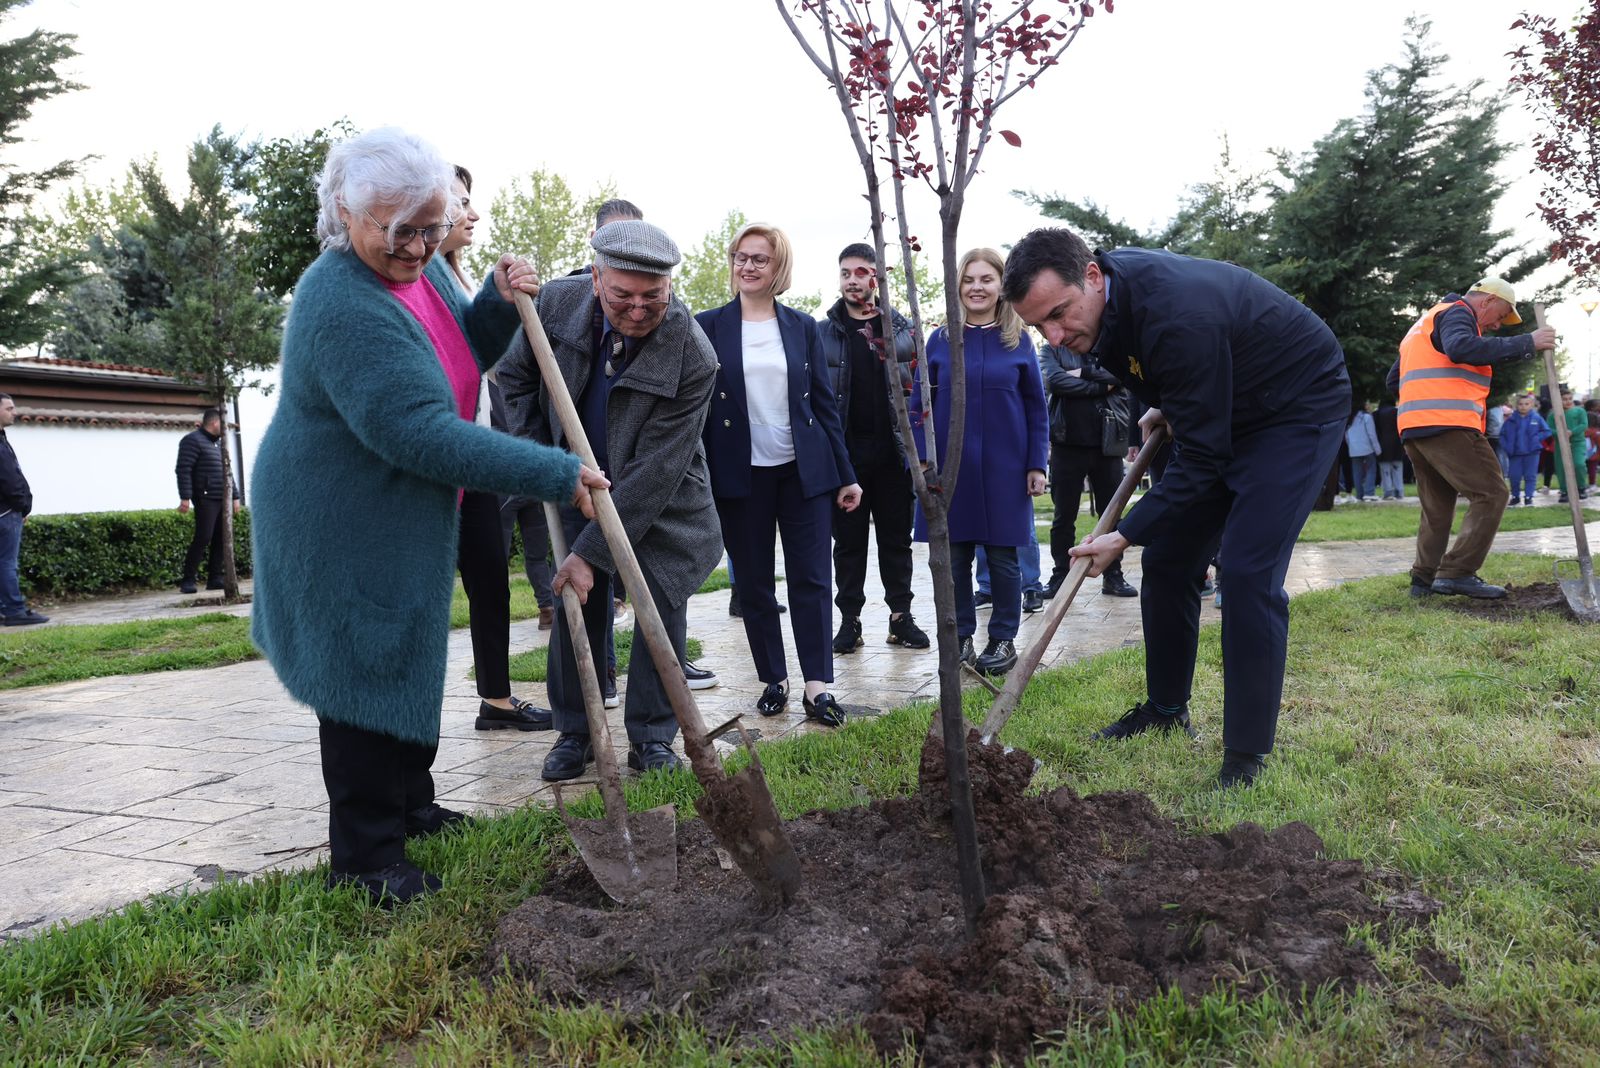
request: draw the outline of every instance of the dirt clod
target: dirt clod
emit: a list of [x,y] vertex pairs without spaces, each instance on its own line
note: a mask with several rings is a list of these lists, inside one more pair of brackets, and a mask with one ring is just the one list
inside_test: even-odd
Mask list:
[[[679,828],[679,886],[637,908],[612,908],[577,861],[554,873],[543,892],[504,916],[489,951],[497,982],[520,979],[560,1002],[605,1004],[638,1017],[691,1012],[711,1035],[758,1042],[800,1028],[861,1023],[884,1051],[898,1049],[909,1034],[932,1066],[1021,1060],[1041,1034],[1170,988],[1195,997],[1221,984],[1248,998],[1275,984],[1282,990],[1375,983],[1381,979],[1369,948],[1348,935],[1354,925],[1425,922],[1436,902],[1388,883],[1388,908],[1377,904],[1369,872],[1357,861],[1325,859],[1322,840],[1302,822],[1268,831],[1248,822],[1211,836],[1190,833],[1160,814],[1145,795],[1123,791],[1081,798],[1067,787],[1026,797],[1034,759],[972,738],[969,764],[990,897],[975,939],[965,938],[940,746],[924,752],[921,793],[853,808],[809,813],[785,824],[804,871],[805,887],[795,904],[775,913],[758,908],[748,881],[719,865],[710,833],[696,820]],[[1450,983],[1452,963],[1431,948],[1415,957],[1427,974]]]
[[1507,585],[1505,598],[1491,600],[1457,596],[1434,596],[1433,600],[1464,614],[1494,620],[1511,620],[1548,612],[1570,619],[1575,618],[1561,585],[1555,582],[1543,582],[1521,586]]

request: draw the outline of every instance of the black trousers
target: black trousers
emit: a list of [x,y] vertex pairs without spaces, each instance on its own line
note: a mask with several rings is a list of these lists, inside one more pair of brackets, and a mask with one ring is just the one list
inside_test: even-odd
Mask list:
[[892,613],[909,612],[912,601],[912,531],[915,501],[911,475],[898,456],[876,462],[856,465],[857,480],[863,490],[862,502],[853,513],[832,509],[833,561],[837,593],[834,601],[844,618],[859,618],[865,603],[864,588],[867,571],[869,528],[875,528],[879,572],[885,592],[885,600]]
[[400,862],[405,856],[405,813],[433,804],[435,796],[431,770],[438,746],[413,744],[385,735],[331,722],[319,716],[319,736],[323,776],[329,799],[329,831],[332,870],[343,873],[371,872]]
[[1142,550],[1141,612],[1146,643],[1146,680],[1149,699],[1168,708],[1186,704],[1190,696],[1196,661],[1202,583],[1207,566],[1219,553],[1227,568],[1227,588],[1222,607],[1222,647],[1224,690],[1223,747],[1262,755],[1272,751],[1281,701],[1287,651],[1289,598],[1283,586],[1295,542],[1322,484],[1305,474],[1329,469],[1343,438],[1343,418],[1319,425],[1272,426],[1233,440],[1234,451],[1218,484],[1189,508],[1180,523],[1166,528]]
[[500,513],[504,557],[509,560],[512,544],[513,527],[521,527],[525,573],[541,608],[553,608],[554,602],[551,586],[554,571],[547,559],[549,548],[549,533],[543,502],[524,497],[502,499]]
[[[1098,447],[1051,444],[1049,457],[1052,501],[1055,510],[1050,529],[1050,548],[1053,565],[1051,580],[1064,579],[1073,562],[1067,551],[1079,541],[1075,526],[1085,478],[1089,480],[1095,514],[1103,514],[1121,481],[1122,463],[1120,458],[1104,456]],[[1105,574],[1121,574],[1120,558]]]
[[788,672],[775,591],[775,541],[782,537],[791,622],[803,680],[833,682],[831,579],[829,540],[833,494],[826,492],[807,498],[803,493],[794,461],[776,467],[751,467],[751,489],[748,497],[715,499],[724,543],[736,575],[745,629],[759,680],[770,684],[786,680]]
[[194,535],[185,557],[183,568],[183,578],[191,583],[196,580],[198,565],[203,554],[207,557],[207,571],[208,581],[219,581],[222,576],[222,559],[224,547],[224,525],[222,521],[225,502],[219,499],[199,498],[192,502],[195,521]]
[[500,521],[499,499],[495,494],[470,492],[464,494],[460,508],[458,547],[458,568],[469,604],[469,620],[474,659],[477,691],[482,698],[502,699],[510,696],[509,655],[510,598],[506,551]]

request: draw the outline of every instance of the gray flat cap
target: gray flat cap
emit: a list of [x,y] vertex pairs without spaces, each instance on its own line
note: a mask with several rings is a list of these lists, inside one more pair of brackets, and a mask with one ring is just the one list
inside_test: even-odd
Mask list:
[[641,220],[619,220],[600,227],[589,241],[595,252],[595,265],[600,268],[626,270],[666,276],[682,260],[679,248],[662,229]]

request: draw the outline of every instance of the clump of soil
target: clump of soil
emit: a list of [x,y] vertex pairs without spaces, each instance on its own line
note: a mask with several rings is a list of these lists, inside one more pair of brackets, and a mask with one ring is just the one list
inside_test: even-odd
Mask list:
[[1576,618],[1561,586],[1555,582],[1544,582],[1521,586],[1507,586],[1505,598],[1491,600],[1457,596],[1437,598],[1450,608],[1468,615],[1494,620],[1507,620],[1521,618],[1545,612],[1552,612],[1568,619]]
[[[1190,834],[1160,814],[1145,795],[1125,791],[1082,798],[1067,788],[1024,797],[1034,760],[1026,753],[979,745],[974,733],[968,750],[989,896],[974,939],[965,936],[940,748],[924,753],[920,794],[849,809],[809,813],[785,825],[805,871],[803,895],[788,909],[762,915],[743,876],[719,864],[711,835],[699,820],[680,825],[678,888],[634,908],[612,908],[578,860],[555,873],[543,892],[503,917],[488,953],[497,982],[517,977],[558,1001],[606,1004],[639,1018],[689,1010],[712,1035],[758,1040],[800,1028],[861,1022],[883,1051],[896,1050],[911,1035],[929,1064],[976,1064],[1024,1058],[1040,1034],[1068,1027],[1076,1017],[1133,1002],[1172,987],[1194,997],[1224,983],[1245,997],[1279,988],[1350,987],[1380,980],[1369,948],[1347,936],[1353,924],[1424,921],[1438,905],[1415,893],[1397,895],[1393,913],[1374,902],[1370,875],[1359,862],[1324,859],[1321,839],[1302,822],[1267,831],[1250,822],[1213,836]],[[1448,960],[1430,956],[1430,973],[1447,972]]]

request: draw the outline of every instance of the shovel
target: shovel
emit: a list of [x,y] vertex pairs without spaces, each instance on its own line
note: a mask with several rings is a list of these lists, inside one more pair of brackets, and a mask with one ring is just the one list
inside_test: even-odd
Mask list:
[[[770,793],[754,743],[741,724],[734,723],[749,756],[748,766],[732,776],[725,775],[683,673],[608,489],[592,489],[596,517],[634,605],[637,632],[643,636],[682,733],[686,755],[703,792],[694,805],[711,832],[752,883],[763,906],[770,907],[791,902],[801,883],[800,863],[788,839]],[[599,467],[530,296],[517,290],[514,295],[523,326],[569,447],[591,468]]]
[[[1018,705],[1023,692],[1040,662],[1060,623],[1087,575],[1093,559],[1085,555],[1074,561],[1062,586],[1050,603],[1041,632],[1009,675],[1003,688],[999,690],[980,730],[980,741],[987,746],[998,735]],[[1090,536],[1099,536],[1113,529],[1156,452],[1167,439],[1167,430],[1158,426],[1149,434],[1121,483],[1103,511]]]
[[[1561,428],[1557,436],[1556,449],[1565,476],[1572,513],[1580,576],[1577,580],[1560,578],[1558,560],[1556,578],[1565,594],[1569,607],[1577,619],[1583,622],[1600,622],[1600,599],[1597,594],[1592,557],[1589,549],[1579,493],[1584,483],[1579,481],[1568,440],[1565,422],[1565,407],[1561,399],[1559,381],[1552,352],[1548,349],[1541,352],[1557,426]],[[1534,306],[1537,327],[1545,328],[1544,306],[1537,302]]]
[[[616,902],[629,905],[648,892],[673,888],[677,880],[675,807],[669,803],[635,815],[629,815],[606,719],[602,692],[577,592],[568,585],[561,594],[578,671],[605,815],[601,820],[572,817],[563,803],[560,784],[552,788],[556,805],[580,855],[601,889]],[[557,561],[566,557],[565,535],[556,505],[546,502],[544,507],[552,551]]]

